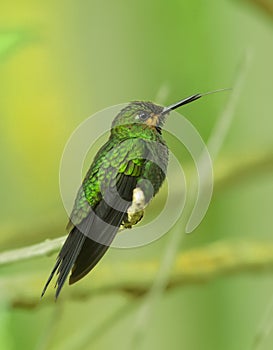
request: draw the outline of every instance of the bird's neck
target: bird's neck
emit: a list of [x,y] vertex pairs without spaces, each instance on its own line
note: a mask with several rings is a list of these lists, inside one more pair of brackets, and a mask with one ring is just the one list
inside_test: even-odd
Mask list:
[[152,127],[145,124],[129,124],[127,125],[117,126],[112,129],[111,132],[111,137],[114,137],[120,139],[120,140],[132,138],[141,138],[146,140],[157,141],[163,141],[160,128]]

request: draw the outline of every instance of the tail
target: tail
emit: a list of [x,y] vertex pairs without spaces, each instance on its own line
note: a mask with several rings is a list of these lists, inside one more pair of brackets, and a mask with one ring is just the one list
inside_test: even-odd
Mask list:
[[[96,215],[92,213],[77,227],[73,227],[66,240],[58,256],[54,267],[46,283],[42,292],[41,297],[45,294],[47,288],[55,274],[59,275],[55,286],[56,288],[55,299],[57,299],[66,280],[71,270],[72,270],[69,280],[69,284],[73,284],[82,278],[93,269],[107,251],[117,232],[123,217],[125,213],[116,211],[114,216],[115,220],[110,224],[103,221]],[[96,240],[93,239],[89,237],[96,237]],[[84,230],[88,227],[88,231]]]

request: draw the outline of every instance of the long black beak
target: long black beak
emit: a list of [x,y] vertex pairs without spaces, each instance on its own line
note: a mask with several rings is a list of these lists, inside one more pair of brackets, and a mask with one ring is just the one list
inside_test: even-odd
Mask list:
[[231,88],[226,88],[224,89],[220,89],[204,93],[200,94],[196,94],[188,97],[180,101],[169,106],[164,108],[161,114],[162,115],[166,114],[173,110],[177,109],[177,108],[192,102],[206,95],[224,91],[231,90]]

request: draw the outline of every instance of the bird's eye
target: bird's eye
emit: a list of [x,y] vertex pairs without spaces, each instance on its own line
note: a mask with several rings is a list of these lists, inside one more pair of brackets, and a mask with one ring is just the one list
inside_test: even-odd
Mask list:
[[144,121],[148,119],[149,117],[149,115],[143,111],[141,112],[139,112],[136,117],[137,120]]

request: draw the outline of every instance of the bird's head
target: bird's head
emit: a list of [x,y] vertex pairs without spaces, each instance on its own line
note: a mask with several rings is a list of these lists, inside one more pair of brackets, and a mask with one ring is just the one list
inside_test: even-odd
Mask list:
[[151,102],[137,101],[132,102],[122,109],[119,113],[114,120],[112,124],[112,132],[116,131],[120,133],[120,129],[131,131],[129,130],[135,129],[147,129],[147,128],[156,132],[161,132],[161,127],[163,126],[167,116],[170,112],[182,106],[192,102],[202,97],[202,96],[220,91],[226,90],[228,89],[222,89],[209,92],[202,94],[196,94],[188,97],[166,107],[160,106],[155,104]]
[[159,127],[163,124],[163,117],[161,117],[162,112],[164,107],[155,104],[151,102],[138,101],[134,101],[129,104],[121,110],[114,120],[112,125],[112,129],[116,127],[123,126],[128,127],[132,125],[143,127],[148,127],[152,128]]

